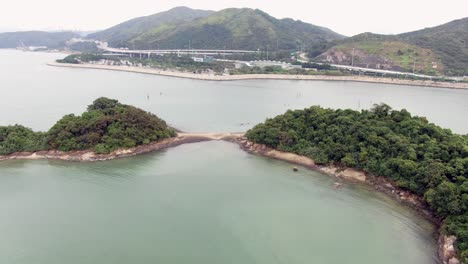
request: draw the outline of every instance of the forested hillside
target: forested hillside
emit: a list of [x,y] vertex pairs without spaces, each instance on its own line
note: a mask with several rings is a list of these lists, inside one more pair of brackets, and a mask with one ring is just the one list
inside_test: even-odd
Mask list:
[[42,150],[55,150],[68,151],[94,149],[97,154],[109,153],[119,148],[130,148],[172,137],[176,135],[175,131],[169,127],[163,120],[152,114],[132,106],[122,104],[115,100],[104,98],[99,98],[93,102],[81,116],[76,116],[72,114],[65,116],[60,120],[46,133],[36,132],[22,126],[14,126],[0,127],[0,155],[6,155],[15,152],[27,151],[32,152]]
[[172,24],[176,25],[182,23],[191,21],[195,19],[205,17],[215,12],[213,11],[191,9],[187,7],[176,7],[167,11],[147,16],[135,18],[112,27],[111,28],[88,35],[88,38],[96,39],[108,42],[112,47],[128,46],[129,41],[142,34],[153,31],[159,27],[164,27],[167,25]]
[[[343,36],[325,28],[290,19],[277,19],[258,9],[240,8],[231,8],[212,13],[207,11],[190,16],[188,20],[174,19],[165,19],[163,23],[159,20],[151,25],[129,21],[110,29],[88,36],[107,41],[118,46],[141,49],[165,48],[170,49],[194,48],[201,49],[226,49],[273,50],[296,50],[309,47],[315,44],[343,38]],[[191,13],[197,10],[182,8],[153,15],[153,17],[167,17],[167,12],[174,16],[181,10]]]

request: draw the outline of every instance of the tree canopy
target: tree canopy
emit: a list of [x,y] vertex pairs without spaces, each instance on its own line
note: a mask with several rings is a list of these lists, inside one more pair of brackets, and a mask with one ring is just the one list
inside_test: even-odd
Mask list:
[[42,150],[44,145],[44,133],[39,132],[35,132],[30,129],[20,125],[16,125],[12,126],[0,126],[0,155],[4,155],[9,154],[15,152],[32,152]]
[[18,125],[5,127],[0,127],[0,155],[5,155],[13,152],[47,150],[51,149],[65,151],[92,149],[97,153],[109,153],[119,148],[130,148],[175,136],[175,131],[169,127],[163,120],[152,114],[132,106],[122,104],[116,100],[106,98],[102,97],[95,100],[81,116],[76,116],[72,114],[67,115],[60,119],[47,133],[35,132],[30,129]]
[[340,165],[361,169],[376,175],[384,176],[395,182],[398,186],[423,196],[433,210],[444,222],[444,230],[450,234],[455,234],[458,238],[458,245],[464,260],[468,262],[468,180],[468,135],[454,135],[450,130],[441,128],[428,122],[426,118],[413,116],[406,110],[397,111],[385,104],[379,104],[368,110],[359,111],[326,109],[316,106],[301,110],[289,111],[254,127],[245,134],[249,140],[277,149],[310,157],[320,164],[336,163]]

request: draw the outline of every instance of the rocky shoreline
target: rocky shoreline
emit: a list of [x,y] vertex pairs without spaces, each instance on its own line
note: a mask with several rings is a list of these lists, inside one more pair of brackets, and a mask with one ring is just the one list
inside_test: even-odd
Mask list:
[[[292,153],[279,151],[261,144],[257,144],[249,141],[244,136],[234,140],[242,149],[250,153],[256,154],[284,161],[303,166],[307,168],[319,171],[331,176],[339,178],[344,180],[371,185],[376,190],[386,194],[403,204],[410,207],[419,213],[425,218],[432,223],[440,230],[442,222],[432,212],[423,198],[410,192],[397,187],[395,183],[381,176],[375,176],[360,170],[349,168],[333,166],[335,165],[325,166],[317,165],[312,159]],[[455,246],[456,240],[456,236],[447,236],[439,232],[438,237],[438,255],[442,264],[459,264],[462,263],[458,260]]]
[[[184,144],[215,140],[219,140],[228,141],[239,145],[241,149],[250,153],[264,156],[284,161],[302,166],[314,170],[348,181],[359,183],[368,184],[378,191],[386,194],[403,204],[409,206],[435,225],[440,229],[441,221],[432,212],[423,198],[400,188],[394,183],[383,177],[375,176],[360,170],[332,165],[326,166],[322,166],[317,164],[310,158],[292,153],[279,151],[261,144],[257,144],[249,141],[244,137],[242,133],[201,133],[197,134],[185,133],[177,133],[179,134],[175,137],[129,149],[120,149],[108,154],[97,154],[90,150],[76,151],[66,152],[54,150],[34,152],[19,152],[4,156],[0,156],[0,161],[9,160],[32,160],[45,159],[69,161],[84,162],[92,162],[109,160],[134,156],[178,146]],[[456,237],[439,234],[438,243],[438,255],[442,264],[460,264],[455,246],[456,241]]]
[[89,69],[94,69],[129,72],[156,75],[191,79],[213,81],[224,81],[247,80],[260,80],[264,79],[275,80],[310,80],[333,81],[346,81],[359,82],[404,85],[429,87],[449,89],[468,89],[468,83],[439,82],[428,80],[410,80],[389,78],[362,76],[339,76],[317,75],[292,75],[270,74],[255,74],[233,75],[220,75],[198,74],[176,71],[162,70],[151,68],[124,66],[101,65],[93,64],[73,64],[53,62],[46,64],[50,66]]
[[44,159],[68,161],[85,162],[105,161],[120,158],[124,158],[147,153],[178,146],[183,144],[200,142],[214,140],[232,139],[238,136],[238,134],[224,133],[202,133],[198,134],[182,133],[178,133],[177,137],[165,139],[160,141],[127,149],[119,149],[107,154],[97,154],[92,150],[73,151],[65,152],[56,150],[52,150],[33,152],[17,152],[4,156],[0,156],[0,161],[7,160],[35,160]]

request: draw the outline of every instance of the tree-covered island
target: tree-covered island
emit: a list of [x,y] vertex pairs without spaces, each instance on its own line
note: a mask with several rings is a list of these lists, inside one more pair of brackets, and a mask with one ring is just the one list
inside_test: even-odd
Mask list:
[[7,155],[16,152],[33,152],[43,150],[58,150],[63,151],[86,150],[92,149],[98,154],[106,154],[120,148],[132,148],[141,145],[147,144],[176,136],[176,132],[166,124],[167,123],[155,115],[135,107],[123,104],[115,100],[102,97],[94,101],[80,117],[73,114],[66,115],[61,119],[47,132],[35,132],[30,129],[20,125],[8,126],[0,126],[0,155]]
[[396,111],[385,104],[376,105],[370,110],[359,111],[326,109],[316,106],[301,110],[289,111],[254,127],[246,133],[246,137],[253,142],[266,145],[272,148],[309,157],[319,164],[332,164],[361,169],[375,175],[383,176],[393,181],[399,186],[423,197],[439,218],[443,221],[442,232],[457,236],[457,246],[463,261],[468,264],[468,135],[458,135],[428,122],[425,118],[413,116],[406,110]]

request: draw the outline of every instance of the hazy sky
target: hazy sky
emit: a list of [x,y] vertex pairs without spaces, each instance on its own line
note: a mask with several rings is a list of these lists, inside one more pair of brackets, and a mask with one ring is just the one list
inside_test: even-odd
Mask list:
[[468,0],[389,0],[385,1],[371,0],[269,0],[156,0],[22,0],[2,0],[0,12],[0,31],[21,30],[90,30],[103,29],[132,18],[164,11],[176,6],[185,6],[200,9],[220,10],[229,7],[242,7],[259,8],[278,18],[289,17],[329,28],[339,33],[349,36],[364,32],[391,34],[400,33],[438,25],[460,18],[468,16]]

